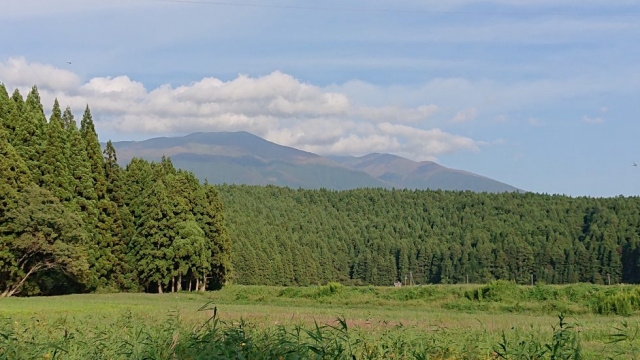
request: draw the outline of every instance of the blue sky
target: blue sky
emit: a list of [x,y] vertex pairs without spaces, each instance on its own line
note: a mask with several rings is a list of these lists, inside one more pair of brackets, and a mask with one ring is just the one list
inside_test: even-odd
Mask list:
[[0,15],[0,79],[8,88],[25,90],[37,83],[47,108],[56,96],[79,116],[86,102],[91,106],[101,140],[124,140],[185,134],[195,131],[249,131],[275,142],[323,154],[363,155],[370,152],[389,152],[417,160],[434,160],[445,166],[475,172],[529,191],[580,196],[640,195],[640,168],[630,166],[640,158],[640,1],[566,0],[420,1],[302,1],[268,0],[252,2],[181,2],[145,0],[7,0]]

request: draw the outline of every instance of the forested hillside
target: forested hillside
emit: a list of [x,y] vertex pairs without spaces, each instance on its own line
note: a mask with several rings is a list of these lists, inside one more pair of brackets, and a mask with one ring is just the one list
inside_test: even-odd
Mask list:
[[118,165],[116,153],[110,141],[102,152],[89,107],[85,109],[79,129],[70,108],[62,111],[57,99],[47,122],[37,87],[33,87],[25,99],[16,89],[10,97],[4,86],[0,83],[0,296],[48,294],[99,291],[165,291],[214,288],[223,285],[230,267],[230,243],[217,190],[210,185],[200,184],[193,174],[175,169],[170,160],[164,158],[157,164],[135,158],[124,170]]
[[359,189],[344,191],[290,189],[272,186],[202,185],[192,173],[175,169],[168,157],[152,163],[135,157],[124,169],[118,165],[116,152],[111,141],[101,150],[89,107],[85,109],[79,128],[69,107],[63,111],[56,100],[47,121],[36,86],[24,98],[17,90],[10,96],[0,84],[0,296],[102,291],[143,291],[156,292],[218,288],[229,279],[239,284],[306,285],[336,281],[348,284],[390,285],[410,275],[417,284],[436,283],[488,282],[494,279],[508,279],[525,284],[531,281],[551,283],[591,282],[598,283],[640,283],[640,197],[578,198],[527,193],[486,193],[416,190]]
[[469,282],[485,282],[495,279],[509,279],[525,284],[531,281],[553,283],[592,282],[597,283],[640,283],[639,259],[640,251],[640,197],[594,198],[575,198],[527,193],[509,193],[495,194],[464,192],[364,189],[345,191],[311,190],[293,190],[289,188],[227,185],[218,187],[224,204],[233,246],[234,281],[243,284],[304,285],[337,281],[354,284],[390,285],[410,274],[416,283],[458,283]]

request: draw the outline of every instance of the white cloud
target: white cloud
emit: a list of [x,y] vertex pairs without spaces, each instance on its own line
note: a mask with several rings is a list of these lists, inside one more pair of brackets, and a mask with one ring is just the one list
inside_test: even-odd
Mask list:
[[10,58],[4,63],[0,62],[0,79],[3,83],[11,85],[18,88],[30,87],[36,83],[39,88],[64,90],[68,91],[73,90],[80,86],[81,82],[80,78],[73,72],[38,63],[28,63],[25,58],[20,57],[18,58]]
[[[81,112],[86,104],[90,105],[98,129],[120,134],[166,135],[184,134],[197,131],[249,131],[277,143],[323,154],[346,154],[361,155],[370,152],[391,152],[418,160],[433,159],[438,155],[464,151],[478,151],[478,145],[473,139],[448,133],[437,128],[431,129],[425,125],[438,110],[436,104],[420,104],[416,106],[386,105],[373,106],[355,103],[347,94],[302,82],[291,76],[278,71],[259,77],[240,75],[228,82],[215,78],[207,78],[182,86],[163,85],[150,89],[126,76],[92,78],[84,82],[74,73],[48,65],[32,64],[19,57],[0,64],[0,79],[6,83],[8,88],[17,87],[22,88],[38,83],[45,110],[56,96],[64,107],[68,105]],[[475,109],[468,109],[461,112],[466,117],[475,117]]]
[[429,105],[423,105],[410,109],[398,106],[368,107],[359,107],[353,110],[353,114],[363,118],[379,122],[386,122],[391,121],[401,123],[413,123],[426,120],[438,111],[438,106],[431,104]]
[[604,119],[597,117],[593,118],[585,115],[582,119],[585,123],[594,124],[604,123]]
[[503,82],[484,78],[472,80],[458,77],[436,78],[419,85],[404,85],[376,86],[360,81],[349,81],[343,84],[330,86],[328,90],[347,94],[352,101],[381,103],[388,102],[399,103],[411,106],[416,106],[426,99],[436,104],[443,113],[455,111],[466,108],[475,108],[484,114],[505,114],[504,120],[513,111],[520,112],[524,109],[535,109],[547,105],[608,92],[627,93],[634,93],[640,90],[640,82],[635,74],[640,74],[640,67],[626,67],[614,73],[606,72],[596,72],[584,75]]
[[460,123],[467,122],[474,119],[477,115],[477,109],[475,108],[470,108],[458,112],[451,120],[451,122],[456,123]]
[[607,113],[609,109],[608,108],[603,106],[603,107],[600,108],[600,112],[605,113]]

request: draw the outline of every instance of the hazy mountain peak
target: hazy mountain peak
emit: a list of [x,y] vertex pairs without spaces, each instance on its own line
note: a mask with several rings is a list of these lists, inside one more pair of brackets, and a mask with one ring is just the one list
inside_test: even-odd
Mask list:
[[350,156],[337,156],[323,157],[316,154],[273,143],[246,131],[236,132],[200,132],[181,137],[161,137],[140,141],[114,142],[120,162],[126,163],[135,156],[151,160],[159,160],[163,155],[171,157],[176,167],[191,171],[202,180],[206,179],[211,183],[229,183],[263,185],[270,184],[293,187],[312,188],[349,189],[361,187],[372,187],[485,191],[490,192],[517,191],[514,187],[471,173],[447,168],[430,161],[417,162],[396,155],[384,153],[373,153],[358,157]]

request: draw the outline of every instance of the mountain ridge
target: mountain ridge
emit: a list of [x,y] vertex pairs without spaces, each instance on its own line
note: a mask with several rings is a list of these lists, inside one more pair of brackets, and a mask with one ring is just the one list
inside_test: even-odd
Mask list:
[[193,172],[201,181],[206,179],[213,184],[228,183],[254,185],[274,185],[298,188],[325,188],[337,190],[345,190],[364,187],[377,188],[395,188],[485,191],[490,192],[521,191],[513,186],[463,170],[451,169],[430,161],[418,162],[395,155],[384,153],[373,153],[358,157],[352,156],[323,156],[295,148],[276,144],[246,131],[233,132],[199,132],[180,137],[158,137],[140,141],[125,141],[113,142],[120,164],[125,166],[134,156],[157,162],[162,156],[170,157],[176,167]]

